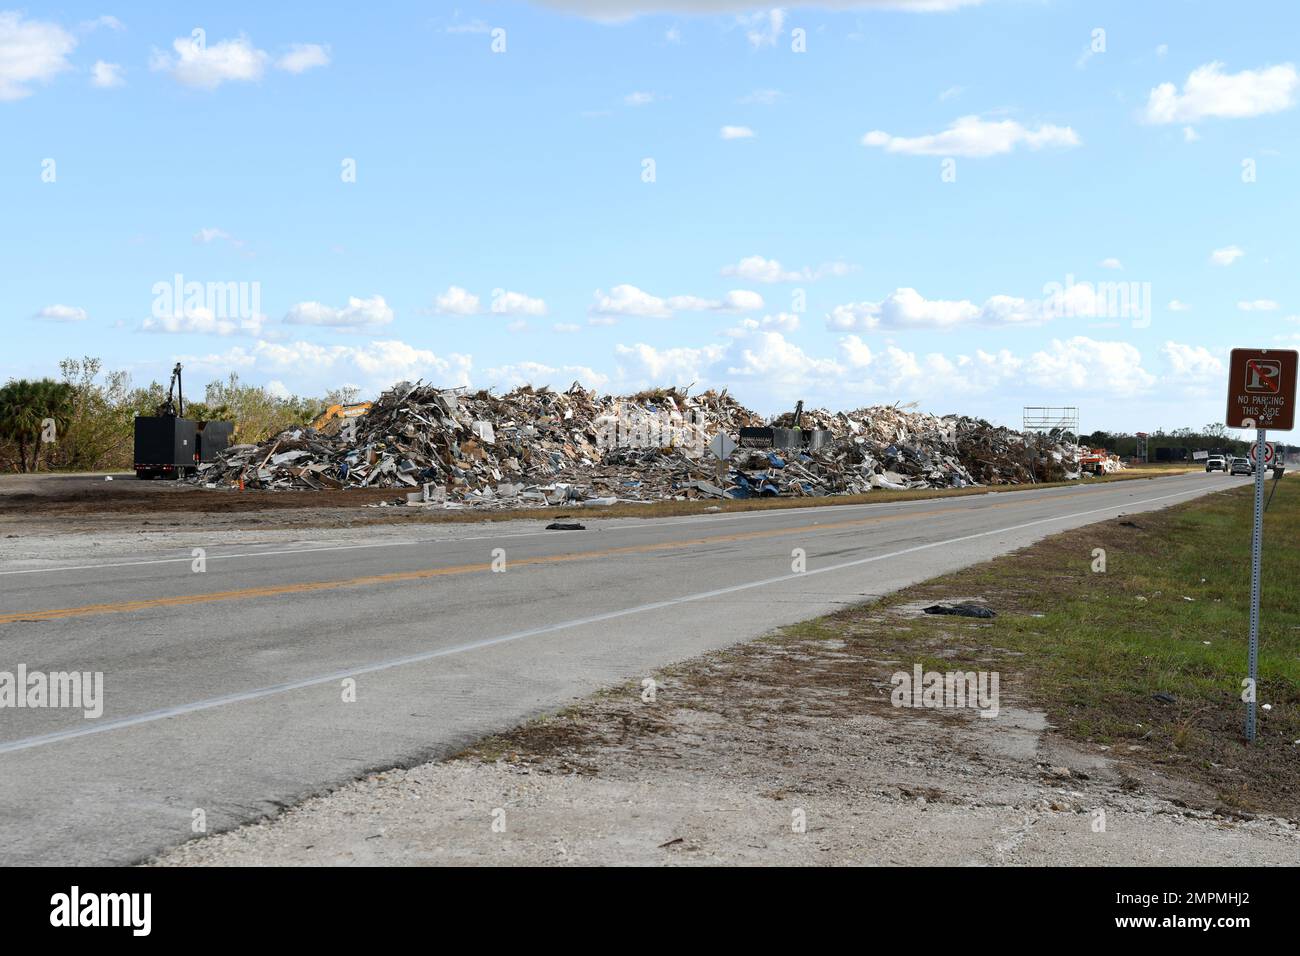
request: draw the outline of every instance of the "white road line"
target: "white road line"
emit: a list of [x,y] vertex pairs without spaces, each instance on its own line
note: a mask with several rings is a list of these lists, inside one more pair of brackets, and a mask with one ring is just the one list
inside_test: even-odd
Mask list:
[[118,730],[237,703],[252,701],[357,676],[473,651],[572,628],[604,622],[636,614],[659,610],[820,574],[835,572],[938,547],[942,547],[1058,521],[1092,515],[1122,507],[1150,503],[1204,491],[1200,487],[1171,494],[1036,520],[1020,524],[915,546],[884,554],[679,597],[516,632],[441,649],[395,658],[321,675],[206,699],[116,719],[81,728],[47,733],[0,744],[0,754],[30,749],[54,743]]
[[[882,508],[924,505],[944,498],[924,498],[910,501],[869,502],[853,505],[831,505],[791,509],[768,509],[720,515],[705,515],[663,520],[649,519],[630,519],[631,523],[611,525],[612,530],[671,527],[683,524],[702,524],[762,517],[779,517],[833,511],[837,513],[865,508]],[[225,554],[207,554],[207,561],[285,556],[365,549],[411,547],[423,545],[488,540],[501,540],[550,534],[544,530],[540,531],[471,536],[455,538],[409,539],[334,546]],[[0,571],[0,576],[42,574],[185,563],[192,563],[193,555],[177,557],[44,568],[17,569]],[[1072,494],[1075,487],[1059,487],[1048,489],[1024,488],[1021,493],[1037,491],[1040,495],[1055,491]],[[987,492],[983,495],[957,496],[957,500],[968,499],[980,500],[989,495],[1017,494],[1021,492]],[[592,512],[592,518],[598,517],[598,512]]]

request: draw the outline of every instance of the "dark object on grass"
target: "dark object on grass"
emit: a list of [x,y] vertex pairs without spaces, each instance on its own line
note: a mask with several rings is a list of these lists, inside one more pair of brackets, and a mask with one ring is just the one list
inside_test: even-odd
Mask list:
[[1177,701],[1173,695],[1163,692],[1152,694],[1153,699],[1159,702],[1167,704],[1172,704]]
[[952,605],[937,604],[922,609],[926,614],[947,615],[987,619],[995,617],[996,613],[990,608],[980,605],[969,603],[963,603]]
[[573,522],[560,522],[556,521],[546,526],[546,530],[585,530],[585,526],[579,523]]
[[1119,521],[1119,526],[1129,527],[1141,530],[1143,527],[1130,520]]

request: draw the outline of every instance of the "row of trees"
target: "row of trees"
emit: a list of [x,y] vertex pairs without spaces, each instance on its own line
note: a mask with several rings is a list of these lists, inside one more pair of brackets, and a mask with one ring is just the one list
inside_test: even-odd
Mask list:
[[[129,470],[133,463],[134,416],[154,414],[166,397],[166,387],[154,381],[146,387],[133,387],[128,372],[104,372],[100,359],[87,357],[60,362],[60,379],[13,380],[0,387],[0,471],[66,470],[71,471]],[[185,400],[185,417],[200,420],[233,420],[236,441],[256,442],[285,429],[305,424],[341,397],[334,393],[318,399],[274,395],[263,387],[243,384],[234,372],[225,380],[208,384],[202,401]]]
[[[1224,451],[1239,455],[1245,454],[1249,445],[1249,441],[1233,436],[1224,424],[1218,423],[1203,425],[1200,429],[1180,428],[1167,431],[1161,429],[1148,433],[1147,446],[1149,459],[1155,462],[1158,448],[1188,449],[1192,451]],[[1106,449],[1122,457],[1136,455],[1138,437],[1132,434],[1097,431],[1080,437],[1081,444]]]

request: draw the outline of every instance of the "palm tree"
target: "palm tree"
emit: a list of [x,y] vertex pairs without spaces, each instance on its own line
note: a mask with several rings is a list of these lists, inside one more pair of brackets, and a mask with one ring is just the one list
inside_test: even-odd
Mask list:
[[[15,380],[0,388],[0,437],[13,441],[18,445],[20,469],[24,472],[35,469],[38,465],[46,419],[54,421],[56,433],[67,428],[70,419],[73,390],[69,384],[44,379],[39,381]],[[29,447],[31,451],[30,466],[28,456]]]

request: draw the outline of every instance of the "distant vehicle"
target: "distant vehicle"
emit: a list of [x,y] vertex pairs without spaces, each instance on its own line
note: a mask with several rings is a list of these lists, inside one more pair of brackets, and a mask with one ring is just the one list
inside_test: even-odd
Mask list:
[[1230,470],[1230,474],[1234,476],[1239,475],[1251,475],[1254,471],[1253,467],[1247,458],[1241,457],[1235,457],[1231,459]]
[[1228,466],[1224,457],[1220,456],[1213,456],[1207,459],[1205,467],[1205,472],[1220,471],[1227,471]]

